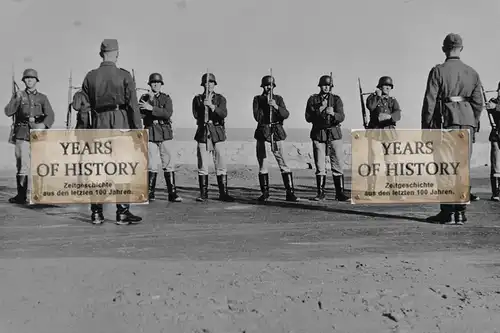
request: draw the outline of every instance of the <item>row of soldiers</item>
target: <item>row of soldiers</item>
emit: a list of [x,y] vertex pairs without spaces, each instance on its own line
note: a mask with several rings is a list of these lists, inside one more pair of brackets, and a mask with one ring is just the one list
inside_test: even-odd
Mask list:
[[[172,122],[173,104],[170,96],[161,91],[164,84],[161,74],[155,72],[149,76],[150,91],[137,99],[135,82],[129,72],[116,66],[119,53],[117,39],[106,39],[101,43],[100,54],[103,60],[99,67],[89,72],[84,79],[81,89],[73,98],[73,108],[78,111],[77,128],[112,129],[139,129],[144,127],[149,130],[149,199],[154,202],[156,183],[160,164],[166,181],[169,201],[174,202],[182,201],[176,190],[174,156],[171,143],[173,138]],[[449,33],[444,40],[442,48],[447,60],[430,71],[422,110],[422,129],[467,128],[476,133],[481,112],[484,105],[478,73],[460,60],[460,53],[463,49],[461,36]],[[339,96],[332,93],[333,84],[331,75],[324,75],[318,80],[319,92],[309,97],[305,111],[305,120],[313,125],[309,136],[312,141],[316,171],[317,201],[325,200],[326,168],[326,157],[330,159],[336,201],[346,201],[350,199],[344,192],[344,162],[341,125],[345,118],[343,103]],[[215,92],[217,81],[213,73],[205,73],[200,81],[204,91],[193,98],[192,111],[197,124],[197,130],[194,138],[197,142],[198,176],[200,195],[196,200],[202,202],[208,200],[208,171],[210,154],[213,154],[220,200],[234,201],[228,190],[226,161],[224,155],[226,138],[225,121],[228,114],[225,96]],[[272,75],[265,75],[261,81],[262,93],[253,98],[253,113],[257,126],[254,134],[259,171],[258,178],[262,194],[257,200],[266,202],[269,198],[268,152],[272,153],[280,169],[286,193],[286,200],[294,202],[300,200],[295,193],[292,172],[283,154],[283,144],[287,136],[282,124],[290,115],[282,96],[273,93],[277,83]],[[18,195],[8,201],[15,203],[25,203],[29,165],[29,128],[50,128],[54,121],[54,114],[46,96],[36,91],[38,76],[35,70],[29,69],[22,74],[26,89],[15,94],[5,109],[7,116],[15,116],[15,128]],[[366,106],[370,112],[369,129],[394,129],[401,116],[401,110],[398,101],[389,94],[394,87],[391,77],[385,76],[380,78],[377,88],[366,100]],[[440,213],[428,219],[445,224],[462,224],[466,221],[464,205],[441,205]],[[131,213],[129,205],[117,204],[116,224],[126,224],[139,222],[143,219]],[[492,177],[496,180],[492,195],[498,199],[498,180],[500,176],[498,139],[492,135],[489,140],[495,142],[495,153],[496,162],[492,164]],[[94,224],[101,224],[104,220],[102,204],[91,204],[91,219]],[[490,100],[490,107],[500,109],[497,100]]]

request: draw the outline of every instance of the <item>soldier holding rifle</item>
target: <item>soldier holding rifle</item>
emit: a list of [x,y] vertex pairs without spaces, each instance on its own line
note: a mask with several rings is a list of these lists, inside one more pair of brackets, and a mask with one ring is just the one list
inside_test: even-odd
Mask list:
[[333,84],[332,75],[321,75],[318,85],[320,92],[310,96],[307,102],[305,113],[305,118],[308,123],[312,123],[312,128],[310,133],[310,137],[313,143],[313,151],[316,170],[316,174],[317,196],[312,200],[319,201],[324,200],[325,196],[326,172],[326,156],[330,158],[330,163],[336,194],[336,200],[341,201],[348,201],[349,197],[344,192],[344,176],[343,171],[344,157],[342,137],[341,124],[345,119],[343,103],[340,97],[332,93]]
[[27,201],[28,179],[30,167],[30,129],[48,129],[52,127],[55,117],[53,110],[47,96],[37,91],[36,86],[39,81],[37,70],[31,69],[26,69],[23,74],[22,80],[26,87],[24,91],[18,90],[12,97],[5,109],[5,114],[9,117],[14,117],[15,120],[13,137],[15,141],[15,154],[17,169],[16,181],[17,183],[17,195],[9,200],[10,203],[25,204]]
[[[82,90],[86,97],[89,103],[94,116],[92,123],[92,129],[142,129],[140,112],[137,99],[134,80],[129,72],[116,66],[119,54],[118,41],[115,39],[104,39],[100,47],[100,55],[103,60],[98,68],[90,71],[85,77],[82,86]],[[116,204],[116,224],[121,225],[125,225],[142,221],[142,218],[131,213],[129,204]],[[91,219],[93,224],[102,224],[104,220],[102,204],[91,204]]]
[[489,114],[492,127],[489,137],[490,145],[490,175],[492,194],[491,201],[500,201],[500,135],[498,131],[500,124],[500,81],[498,84],[497,92],[498,96],[489,100],[487,106],[487,111]]
[[219,191],[219,200],[231,202],[235,199],[228,194],[227,173],[227,169],[224,155],[226,138],[225,121],[227,114],[226,98],[220,94],[213,91],[217,82],[214,74],[206,72],[202,77],[201,84],[204,88],[204,92],[195,96],[192,102],[192,111],[197,123],[197,130],[194,138],[197,142],[198,176],[200,191],[200,196],[196,200],[200,202],[205,202],[208,198],[208,176],[209,158],[212,152],[215,166]]
[[139,104],[145,128],[149,130],[149,140],[148,144],[149,164],[148,176],[149,180],[149,201],[155,201],[155,190],[158,171],[158,166],[161,161],[168,192],[168,200],[171,202],[181,202],[182,200],[177,194],[175,182],[175,172],[174,153],[171,145],[173,137],[172,123],[171,119],[173,112],[173,105],[171,97],[160,90],[164,83],[161,74],[157,73],[153,73],[149,76],[148,85],[152,88],[147,94],[143,94],[139,100]]
[[257,200],[263,202],[269,200],[269,179],[267,157],[268,145],[279,166],[286,191],[286,201],[299,201],[294,192],[294,186],[292,173],[283,156],[283,142],[286,138],[286,133],[283,127],[284,120],[288,118],[290,114],[285,105],[283,98],[279,95],[274,94],[273,90],[276,86],[273,75],[266,75],[261,80],[260,86],[263,90],[262,94],[254,96],[253,101],[253,116],[257,123],[257,127],[254,134],[254,138],[256,141],[256,153],[259,166],[259,181],[262,194]]
[[[473,136],[479,121],[484,104],[481,89],[481,82],[478,73],[471,67],[463,63],[460,57],[463,47],[462,38],[457,34],[450,33],[444,38],[442,49],[446,56],[445,62],[432,68],[428,76],[427,85],[422,108],[422,129],[468,129],[471,136]],[[429,221],[445,224],[452,224],[463,225],[467,220],[465,213],[466,209],[466,204],[441,204],[440,211],[437,215],[428,218]],[[445,160],[450,158],[441,148],[438,153],[442,155],[437,157]],[[469,143],[469,160],[472,153],[472,138]]]

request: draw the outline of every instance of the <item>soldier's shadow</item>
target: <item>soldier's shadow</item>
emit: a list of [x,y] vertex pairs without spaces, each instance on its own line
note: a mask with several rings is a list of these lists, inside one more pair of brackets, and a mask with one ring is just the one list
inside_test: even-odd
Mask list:
[[[399,220],[406,220],[424,223],[434,224],[436,223],[428,221],[424,218],[379,212],[370,211],[366,211],[361,207],[354,209],[346,208],[351,206],[350,202],[341,202],[326,200],[326,207],[324,203],[315,203],[311,200],[315,195],[315,188],[311,188],[306,186],[304,188],[296,187],[295,191],[301,199],[299,202],[289,202],[285,201],[285,190],[283,186],[275,185],[270,185],[271,195],[270,199],[266,202],[260,202],[256,200],[260,194],[260,189],[256,188],[238,187],[230,187],[229,190],[231,195],[235,198],[235,202],[242,204],[260,206],[272,206],[284,208],[292,208],[335,213],[357,216],[380,218]],[[210,184],[209,190],[211,198],[217,192],[217,184]],[[178,188],[184,191],[197,191],[200,190],[196,187],[183,186]],[[387,205],[377,205],[375,210],[383,210],[387,211]],[[329,197],[333,196],[332,190],[328,191]],[[329,206],[334,204],[335,207]]]

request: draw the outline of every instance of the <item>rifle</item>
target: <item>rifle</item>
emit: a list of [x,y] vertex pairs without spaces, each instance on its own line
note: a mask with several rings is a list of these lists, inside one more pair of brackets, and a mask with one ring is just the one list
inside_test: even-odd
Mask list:
[[[12,117],[12,121],[8,142],[11,144],[15,144],[16,140],[15,137],[15,133],[14,131],[16,119],[16,115],[15,113]],[[15,80],[15,72],[14,65],[12,65],[12,79],[11,77],[12,85],[12,96],[13,98],[20,89],[16,81]]]
[[[492,114],[488,108],[487,109],[488,103],[486,93],[493,92],[497,92],[495,91],[485,91],[483,86],[481,84],[481,89],[483,96],[485,106],[486,112],[487,110],[488,117],[492,130],[498,133],[494,119]],[[479,130],[479,126],[480,126],[478,121],[478,132]]]
[[66,118],[66,129],[70,129],[71,127],[72,106],[72,90],[73,92],[72,83],[72,72],[70,71],[69,79],[68,92],[68,108]]
[[366,118],[367,117],[366,112],[366,107],[365,102],[363,97],[364,95],[368,95],[371,93],[363,93],[361,85],[360,79],[358,76],[359,97],[360,95],[361,108],[363,124],[363,125],[366,130],[368,126]]
[[[273,121],[273,112],[274,108],[270,105],[269,106],[269,117],[270,125],[269,123],[270,133],[270,139],[271,149],[274,149],[274,138],[272,125]],[[268,105],[273,98],[274,78],[272,72],[272,67],[270,70],[270,74],[272,82],[271,83],[271,87],[270,91],[268,95]]]
[[[206,147],[207,151],[213,150],[209,148],[209,141],[211,141],[212,140],[209,134],[209,120],[210,122],[209,115],[209,107],[205,106],[204,122],[205,126],[205,131]],[[205,101],[208,101],[210,97],[209,94],[209,71],[207,67],[206,76],[205,88],[206,90],[205,97]]]

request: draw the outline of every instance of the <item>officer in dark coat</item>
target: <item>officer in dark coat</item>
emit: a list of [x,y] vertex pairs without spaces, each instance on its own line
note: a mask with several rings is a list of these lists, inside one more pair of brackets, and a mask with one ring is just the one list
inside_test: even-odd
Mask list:
[[[392,78],[388,76],[382,76],[379,79],[375,92],[369,95],[366,101],[366,106],[370,113],[370,117],[367,129],[368,129],[367,135],[369,138],[369,143],[370,147],[369,152],[369,163],[373,163],[376,159],[383,158],[386,163],[388,155],[383,154],[382,146],[382,142],[390,141],[396,139],[396,124],[401,118],[401,109],[397,99],[389,95],[394,87]],[[377,177],[373,176],[368,176],[368,192],[374,192],[376,188]],[[392,183],[397,182],[397,177],[391,176],[388,180]],[[399,197],[393,200],[405,198]],[[393,160],[396,156],[391,156]]]
[[[460,57],[463,45],[461,36],[451,33],[444,38],[442,49],[446,56],[445,62],[432,68],[429,74],[423,103],[421,120],[423,129],[468,129],[471,139],[476,131],[484,104],[481,88],[481,82],[478,73],[471,67],[463,63]],[[466,209],[466,204],[442,204],[440,213],[435,216],[429,217],[430,221],[446,224],[464,224],[467,220],[465,213]],[[469,142],[469,153],[472,154],[472,138]]]
[[55,119],[55,115],[47,96],[37,91],[36,85],[39,81],[37,70],[31,69],[26,69],[23,73],[22,80],[27,88],[23,91],[17,91],[5,108],[5,114],[9,117],[15,117],[14,129],[15,149],[15,154],[17,169],[16,179],[17,185],[17,195],[9,199],[9,203],[23,204],[27,203],[28,180],[30,168],[30,129],[48,129],[52,127]]
[[491,200],[494,201],[500,201],[500,137],[499,133],[500,125],[500,83],[499,81],[497,89],[498,96],[489,100],[487,107],[487,112],[490,113],[496,128],[492,128],[490,132],[489,138],[490,144],[490,175],[492,195]]
[[282,174],[282,177],[286,191],[286,201],[299,201],[294,192],[293,175],[284,158],[283,147],[283,142],[286,138],[286,133],[283,127],[284,120],[288,118],[290,114],[281,95],[271,94],[271,90],[276,86],[274,78],[269,75],[265,75],[261,80],[260,86],[263,90],[262,94],[253,97],[253,112],[254,118],[257,122],[257,127],[254,134],[254,138],[256,141],[256,151],[259,168],[259,181],[262,194],[258,199],[260,201],[267,201],[269,197],[269,181],[267,157],[267,145],[269,147],[274,156]]
[[310,137],[313,142],[313,152],[316,170],[316,174],[317,196],[312,200],[319,201],[324,200],[325,196],[326,174],[326,157],[328,156],[330,160],[330,165],[333,177],[336,194],[336,200],[341,201],[347,201],[350,199],[344,192],[344,176],[343,172],[344,156],[341,123],[345,120],[345,116],[342,99],[339,96],[331,93],[333,86],[332,78],[328,75],[322,75],[319,80],[318,87],[320,87],[320,92],[310,96],[307,102],[305,113],[305,120],[313,125],[310,133]]
[[[142,129],[140,110],[138,104],[134,80],[129,72],[116,66],[116,62],[118,58],[118,41],[115,39],[105,39],[102,43],[100,49],[100,56],[104,59],[98,68],[90,71],[85,77],[82,86],[82,91],[86,95],[93,113],[92,129]],[[129,204],[116,204],[116,224],[120,225],[133,223],[141,221],[143,219],[131,213]],[[104,222],[103,209],[103,204],[91,204],[91,219],[94,224],[100,224]]]
[[173,103],[171,97],[165,93],[161,92],[161,88],[164,83],[161,74],[157,73],[152,73],[149,77],[148,84],[151,88],[150,93],[143,94],[139,101],[139,105],[141,112],[144,126],[149,132],[148,150],[149,164],[148,176],[149,180],[149,201],[155,201],[155,190],[159,164],[161,163],[168,191],[168,200],[171,202],[181,202],[182,200],[177,193],[175,183],[175,153],[172,146],[173,133],[172,126]]
[[214,92],[217,81],[213,73],[207,73],[202,76],[201,85],[204,89],[204,92],[195,96],[192,102],[192,111],[197,124],[197,130],[194,138],[197,143],[198,173],[200,192],[200,196],[196,200],[200,202],[205,202],[208,198],[208,169],[210,161],[210,154],[213,153],[219,191],[219,199],[228,202],[234,201],[233,197],[229,195],[228,191],[226,159],[225,154],[226,133],[225,128],[225,119],[227,116],[227,106],[226,98],[221,94]]

